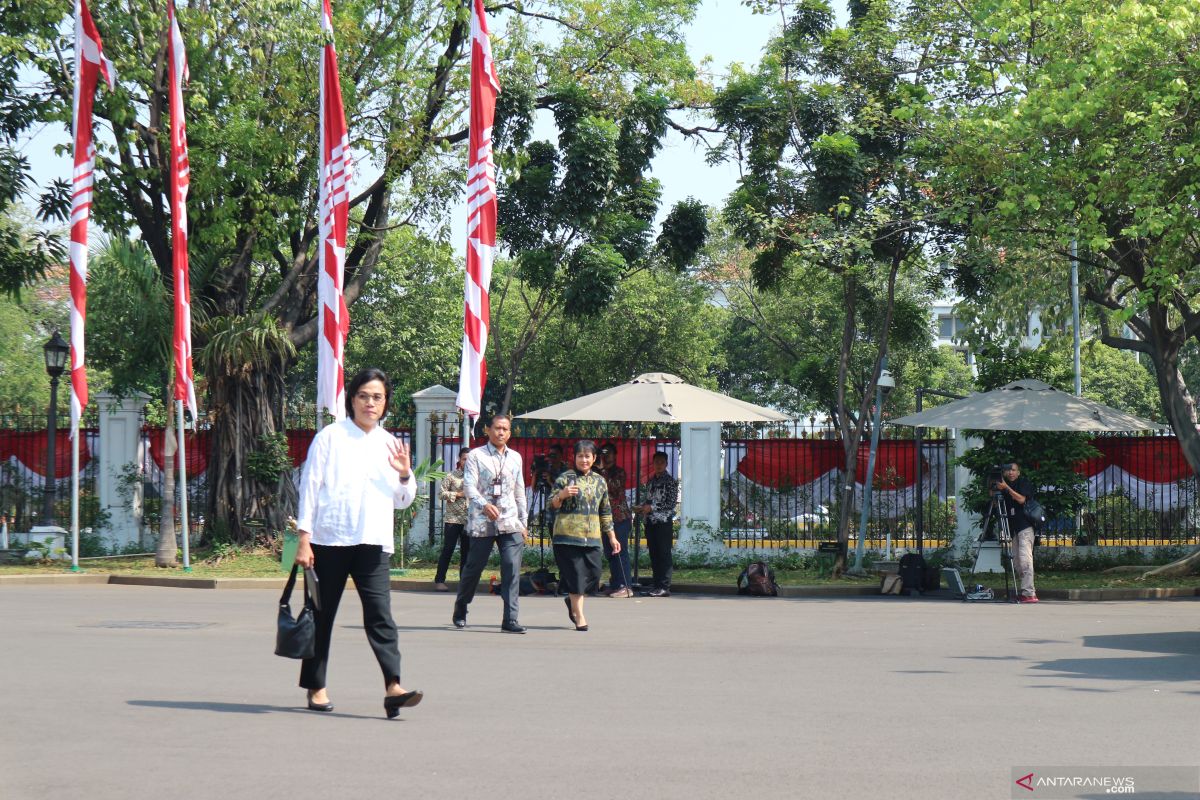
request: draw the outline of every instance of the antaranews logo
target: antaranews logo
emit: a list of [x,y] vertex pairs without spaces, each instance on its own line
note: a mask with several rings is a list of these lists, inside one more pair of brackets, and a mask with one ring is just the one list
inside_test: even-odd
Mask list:
[[1031,772],[1031,773],[1016,779],[1015,783],[1019,786],[1031,792],[1034,791],[1032,783],[1035,774]]
[[1036,767],[1032,769],[1027,766],[1023,769],[1015,768],[1012,773],[1013,787],[1011,796],[1015,798],[1036,797],[1045,800],[1070,799],[1084,797],[1093,797],[1099,794],[1118,795],[1135,795],[1140,782],[1134,774],[1135,770],[1128,771],[1122,767],[1119,772],[1110,768],[1094,767],[1066,767],[1052,768]]

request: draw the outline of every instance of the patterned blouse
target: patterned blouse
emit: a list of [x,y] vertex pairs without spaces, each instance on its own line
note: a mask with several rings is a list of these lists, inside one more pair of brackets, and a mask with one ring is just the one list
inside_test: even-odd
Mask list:
[[602,543],[601,537],[614,531],[607,484],[604,478],[593,471],[581,476],[575,470],[567,470],[557,478],[552,492],[556,494],[566,488],[572,478],[580,490],[578,495],[563,501],[555,516],[552,541],[556,544],[564,544],[600,548]]
[[626,495],[626,483],[627,477],[624,469],[615,465],[605,471],[604,476],[606,480],[613,522],[618,523],[624,522],[630,519],[630,509]]

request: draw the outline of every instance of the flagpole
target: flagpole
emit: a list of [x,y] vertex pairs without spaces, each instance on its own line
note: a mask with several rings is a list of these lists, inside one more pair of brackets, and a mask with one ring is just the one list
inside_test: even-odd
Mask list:
[[81,571],[79,565],[79,446],[80,429],[77,424],[72,435],[73,442],[72,451],[71,531],[72,535],[72,573]]
[[177,428],[178,440],[177,453],[179,468],[181,530],[182,534],[182,555],[183,569],[186,573],[191,571],[189,549],[189,522],[186,459],[184,436],[184,423],[183,400],[177,400]]

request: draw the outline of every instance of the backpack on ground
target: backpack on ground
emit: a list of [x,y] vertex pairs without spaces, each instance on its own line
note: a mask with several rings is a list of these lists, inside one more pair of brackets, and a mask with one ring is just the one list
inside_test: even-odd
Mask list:
[[738,594],[753,596],[778,596],[779,588],[772,568],[766,563],[762,561],[751,562],[743,571],[738,578]]

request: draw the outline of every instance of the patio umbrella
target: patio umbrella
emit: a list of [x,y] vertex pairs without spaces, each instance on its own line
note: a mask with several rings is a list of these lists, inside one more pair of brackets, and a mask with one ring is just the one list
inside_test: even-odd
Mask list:
[[[641,451],[641,423],[734,422],[781,422],[790,419],[788,415],[688,384],[679,377],[668,373],[645,373],[627,383],[521,415],[517,419],[568,421],[602,421],[638,423],[636,457],[635,504],[640,504]],[[634,577],[637,581],[641,520],[639,516],[635,532]]]
[[963,399],[892,420],[889,424],[931,428],[961,428],[979,430],[1043,431],[1109,431],[1162,430],[1164,426],[1097,402],[1061,391],[1039,380],[1027,379],[1013,382],[992,391],[973,394]]
[[654,423],[718,422],[781,422],[790,419],[788,415],[688,384],[677,376],[665,373],[646,373],[625,384],[520,415],[518,419],[571,421],[649,422]]

